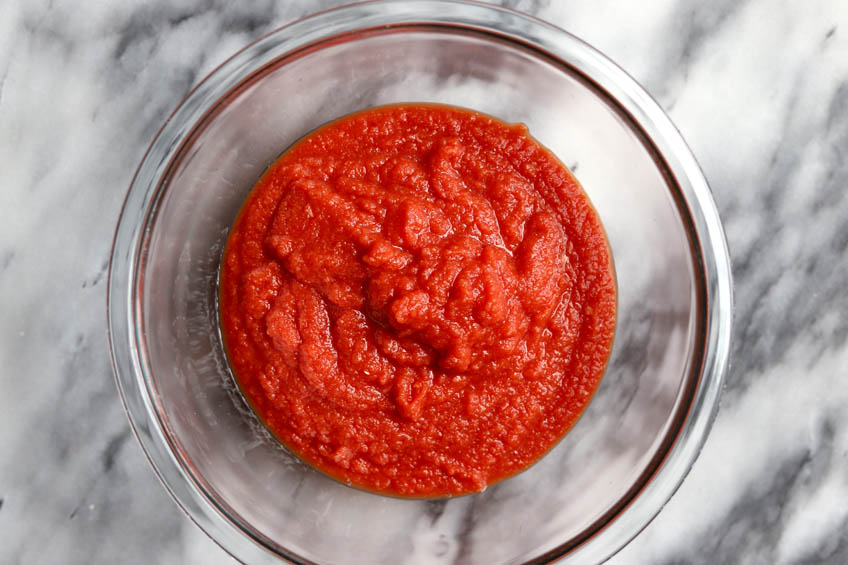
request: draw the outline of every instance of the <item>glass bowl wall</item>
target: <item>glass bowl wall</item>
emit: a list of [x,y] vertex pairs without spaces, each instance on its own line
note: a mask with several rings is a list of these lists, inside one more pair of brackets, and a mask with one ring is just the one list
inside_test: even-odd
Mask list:
[[[185,511],[224,548],[246,563],[286,560],[313,563],[521,563],[562,557],[579,563],[602,561],[636,535],[668,500],[696,458],[714,415],[727,357],[731,316],[730,271],[722,230],[705,181],[688,149],[665,115],[634,81],[593,49],[560,29],[514,12],[478,4],[424,0],[353,5],[301,20],[252,44],[217,69],[190,94],[159,132],[134,177],[116,234],[109,280],[110,339],[118,384],[136,434],[162,481]],[[238,393],[227,365],[217,327],[216,292],[218,266],[228,230],[250,188],[279,153],[304,134],[330,120],[364,108],[398,102],[437,102],[473,108],[509,122],[525,122],[532,134],[570,166],[595,205],[609,234],[619,285],[619,317],[614,349],[604,381],[583,417],[559,445],[532,468],[477,495],[442,501],[411,501],[383,497],[347,488],[298,462],[270,437]]]

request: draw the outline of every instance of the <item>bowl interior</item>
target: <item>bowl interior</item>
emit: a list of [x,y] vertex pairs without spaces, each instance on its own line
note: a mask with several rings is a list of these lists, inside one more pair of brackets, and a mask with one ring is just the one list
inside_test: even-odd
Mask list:
[[[134,280],[134,318],[139,360],[152,407],[180,467],[226,517],[272,551],[301,562],[409,563],[438,558],[448,562],[525,562],[551,552],[560,554],[590,537],[632,499],[663,459],[690,401],[703,339],[704,305],[690,225],[675,186],[653,146],[615,102],[576,71],[525,45],[476,31],[411,25],[340,37],[278,59],[249,76],[211,109],[179,148],[160,186],[146,225]],[[240,397],[229,372],[217,329],[216,290],[218,267],[227,232],[249,190],[278,154],[307,132],[332,119],[371,106],[399,102],[436,102],[468,107],[510,122],[524,122],[534,136],[572,169],[594,203],[608,232],[619,283],[619,317],[614,349],[606,375],[587,411],[565,439],[532,468],[477,495],[437,501],[391,499],[350,489],[302,465],[271,438]]]

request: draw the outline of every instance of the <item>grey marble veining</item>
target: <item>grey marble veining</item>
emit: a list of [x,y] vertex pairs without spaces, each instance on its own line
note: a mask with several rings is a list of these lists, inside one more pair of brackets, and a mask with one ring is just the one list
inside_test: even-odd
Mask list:
[[[731,367],[720,413],[699,461],[664,511],[611,563],[848,563],[848,291],[848,77],[848,3],[838,0],[804,2],[663,0],[658,2],[517,0],[504,3],[552,21],[597,46],[641,82],[669,113],[694,151],[710,181],[727,231],[736,282],[736,322]],[[133,171],[160,124],[193,84],[238,48],[285,22],[339,2],[232,2],[214,1],[82,2],[6,0],[0,7],[0,255],[0,563],[233,563],[168,498],[132,437],[110,373],[105,321],[105,276],[114,225]],[[418,546],[438,550],[440,542],[421,527]],[[432,504],[433,519],[462,521]]]

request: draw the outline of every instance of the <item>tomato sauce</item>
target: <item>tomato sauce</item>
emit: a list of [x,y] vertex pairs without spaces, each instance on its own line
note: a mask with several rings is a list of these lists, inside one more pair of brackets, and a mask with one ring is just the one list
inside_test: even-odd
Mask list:
[[370,109],[329,123],[298,142],[271,166],[250,194],[229,235],[220,279],[220,321],[231,366],[243,393],[268,428],[298,456],[321,471],[352,486],[395,496],[430,497],[470,494],[527,468],[544,454],[573,426],[597,387],[610,354],[616,319],[616,286],[609,247],[597,213],[573,176],[552,154],[530,137],[524,125],[509,125],[486,115],[448,106],[400,105]]

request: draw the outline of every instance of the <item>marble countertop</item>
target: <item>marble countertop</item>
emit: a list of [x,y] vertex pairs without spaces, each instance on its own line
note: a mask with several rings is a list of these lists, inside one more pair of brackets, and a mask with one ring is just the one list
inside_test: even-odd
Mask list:
[[[721,410],[703,452],[678,493],[643,533],[610,561],[616,563],[848,563],[848,199],[848,4],[843,0],[776,2],[769,0],[660,0],[648,3],[613,0],[539,1],[517,0],[503,3],[554,22],[599,48],[640,81],[668,112],[689,143],[709,179],[726,228],[735,274],[736,320],[731,366]],[[105,280],[113,229],[132,173],[161,122],[192,85],[234,51],[273,28],[335,2],[124,1],[5,0],[0,9],[0,253],[0,563],[233,563],[169,499],[133,438],[112,378],[106,333]]]

